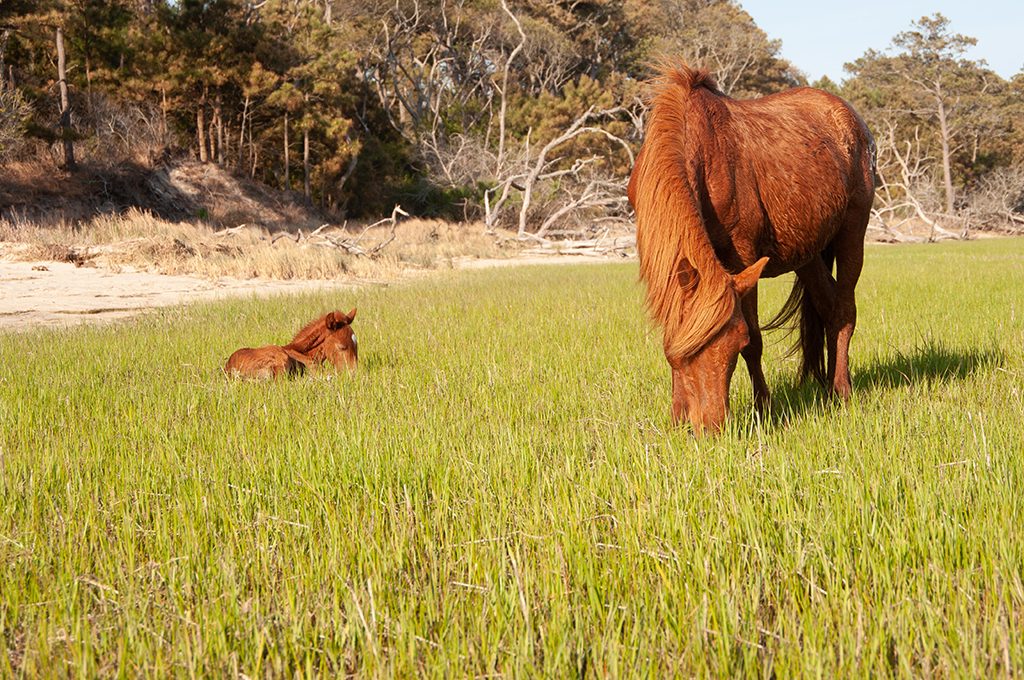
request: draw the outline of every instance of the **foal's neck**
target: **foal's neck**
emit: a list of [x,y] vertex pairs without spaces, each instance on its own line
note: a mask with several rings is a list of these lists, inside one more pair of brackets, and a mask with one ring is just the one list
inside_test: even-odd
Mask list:
[[318,347],[325,341],[328,336],[328,330],[326,324],[326,316],[308,324],[300,330],[289,344],[285,346],[288,349],[292,349],[306,354]]

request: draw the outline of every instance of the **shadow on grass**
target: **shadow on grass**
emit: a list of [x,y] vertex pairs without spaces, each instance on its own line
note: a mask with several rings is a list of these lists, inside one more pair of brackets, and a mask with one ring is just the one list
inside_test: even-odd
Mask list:
[[946,382],[965,379],[981,368],[995,368],[1005,361],[1002,352],[996,349],[949,349],[936,342],[929,342],[905,354],[897,349],[893,355],[869,365],[866,369],[856,372],[853,377],[854,390],[860,389],[869,390],[880,387],[889,388],[924,382]]
[[[1002,352],[996,349],[951,349],[930,340],[907,353],[897,350],[887,356],[876,358],[863,369],[854,371],[852,378],[854,394],[869,393],[877,389],[889,389],[922,383],[937,384],[966,379],[980,369],[997,367],[1005,361]],[[803,384],[786,384],[776,389],[773,395],[773,404],[770,422],[777,424],[787,422],[813,409],[829,409],[842,405],[828,394],[824,388],[815,382],[809,381]]]

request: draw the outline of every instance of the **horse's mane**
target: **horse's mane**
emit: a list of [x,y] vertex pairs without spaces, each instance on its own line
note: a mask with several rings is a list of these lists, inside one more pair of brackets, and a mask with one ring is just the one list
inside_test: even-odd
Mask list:
[[640,258],[640,274],[647,284],[646,304],[653,319],[664,327],[665,352],[669,357],[682,358],[691,355],[707,344],[733,314],[736,302],[731,288],[731,277],[721,264],[712,246],[705,226],[700,198],[702,194],[704,139],[709,133],[709,99],[721,96],[708,72],[682,65],[664,68],[661,76],[652,81],[650,94],[652,106],[646,129],[644,145],[631,177],[629,192],[637,217],[637,245]]
[[710,72],[705,68],[694,68],[684,63],[668,59],[663,59],[654,63],[652,67],[658,75],[647,81],[646,95],[649,101],[653,103],[668,85],[676,84],[687,90],[702,88],[706,89],[718,95],[724,96],[718,88],[717,84]]
[[302,353],[307,354],[326,340],[329,334],[327,326],[327,317],[331,314],[328,314],[312,321],[298,331],[291,342],[285,346],[288,349],[292,349]]

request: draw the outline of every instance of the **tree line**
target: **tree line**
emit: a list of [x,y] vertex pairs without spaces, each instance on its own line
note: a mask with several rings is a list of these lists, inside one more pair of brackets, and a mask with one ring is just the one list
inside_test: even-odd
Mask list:
[[[100,0],[5,0],[0,7],[0,164],[44,156],[71,173],[81,164],[134,162],[152,165],[184,158],[210,163],[287,191],[342,218],[389,214],[396,203],[418,215],[482,221],[487,229],[512,228],[527,238],[598,229],[605,223],[629,221],[624,184],[641,140],[645,108],[642,86],[662,54],[709,67],[724,93],[746,98],[806,84],[806,76],[779,55],[779,47],[734,0]],[[1022,212],[1024,74],[1008,81],[963,54],[973,39],[955,34],[944,17],[923,17],[882,51],[870,51],[851,65],[841,86],[826,80],[814,83],[850,99],[865,117],[879,142],[880,198],[875,216],[883,227],[898,230],[902,220],[927,218],[939,234],[998,213],[1013,222]]]

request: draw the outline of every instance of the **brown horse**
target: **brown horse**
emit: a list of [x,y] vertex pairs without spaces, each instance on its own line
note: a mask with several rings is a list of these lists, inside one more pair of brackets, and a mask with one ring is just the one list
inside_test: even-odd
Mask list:
[[259,378],[275,378],[282,374],[289,375],[301,375],[310,364],[329,362],[338,368],[355,369],[358,359],[356,337],[351,327],[357,311],[354,307],[347,315],[339,311],[334,311],[309,323],[299,331],[288,345],[282,346],[271,345],[258,348],[242,348],[231,354],[224,368],[225,372],[231,375]]
[[768,327],[778,326],[799,314],[802,378],[813,376],[844,400],[852,392],[847,355],[856,317],[854,290],[862,268],[864,236],[874,193],[874,144],[866,125],[848,103],[819,89],[801,88],[744,102],[722,95],[706,71],[680,66],[666,69],[652,84],[652,102],[643,145],[630,179],[628,194],[636,213],[640,273],[647,286],[647,308],[664,330],[664,350],[672,371],[673,421],[678,422],[685,414],[697,432],[720,429],[728,412],[729,381],[741,352],[753,382],[755,404],[762,409],[769,405],[769,391],[761,368],[762,340],[757,314],[757,280],[795,271],[796,280],[789,300]]

